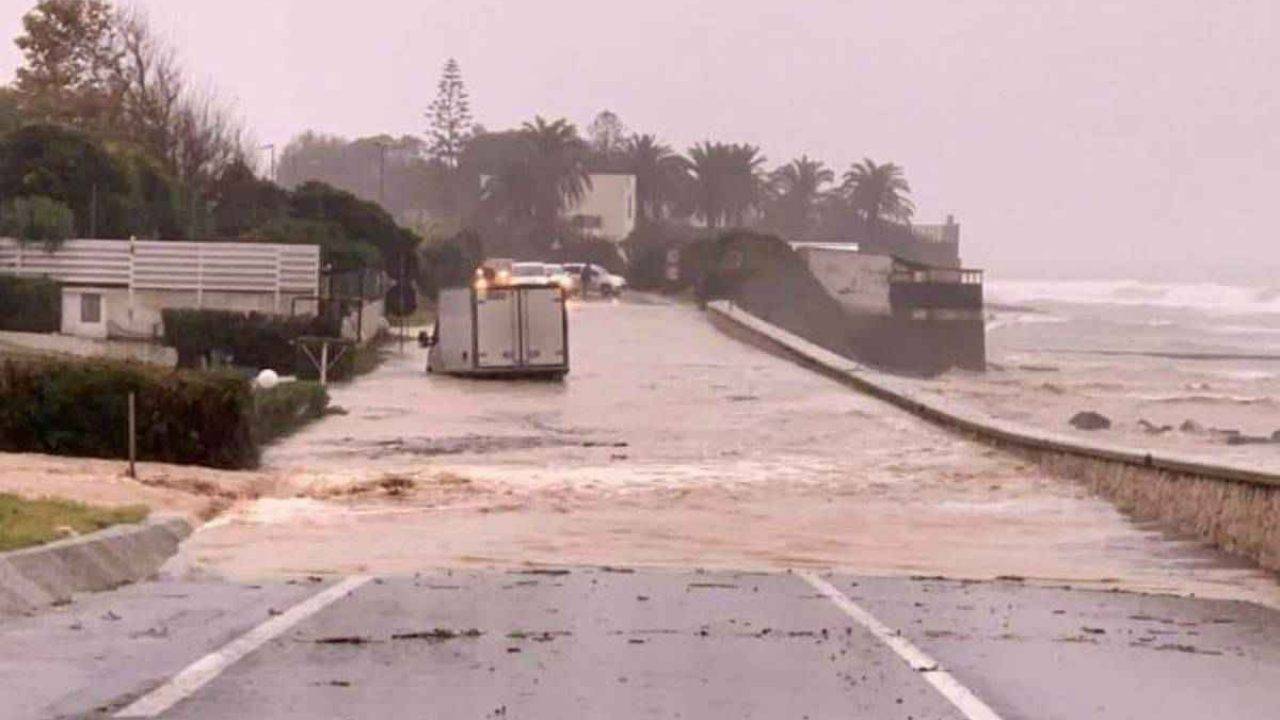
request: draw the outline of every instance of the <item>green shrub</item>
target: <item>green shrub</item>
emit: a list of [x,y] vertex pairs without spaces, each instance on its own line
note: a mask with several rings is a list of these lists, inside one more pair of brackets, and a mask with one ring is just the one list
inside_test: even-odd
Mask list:
[[0,330],[46,333],[59,332],[61,325],[61,289],[59,283],[41,278],[22,278],[0,275]]
[[258,444],[266,444],[295,430],[310,421],[323,416],[329,404],[329,395],[323,387],[314,382],[298,381],[280,384],[268,390],[260,389],[254,391],[254,402],[253,437]]
[[0,361],[0,451],[44,453],[111,458],[127,458],[127,396],[130,391],[137,393],[137,446],[139,459],[225,468],[242,468],[255,466],[259,455],[251,433],[252,399],[246,379],[227,372],[176,371],[138,364],[98,360],[86,361],[43,358],[38,360],[11,359]]
[[15,238],[24,243],[41,243],[47,251],[55,250],[74,234],[75,217],[71,209],[65,204],[48,197],[36,195],[15,197],[5,202],[0,208],[0,234]]
[[208,361],[215,350],[228,357],[233,365],[257,369],[270,368],[282,374],[294,374],[297,369],[296,352],[293,341],[304,335],[335,335],[334,324],[326,319],[313,316],[292,317],[219,310],[189,309],[167,309],[162,311],[164,331],[163,342],[177,350],[179,367],[188,368],[200,367],[202,359]]

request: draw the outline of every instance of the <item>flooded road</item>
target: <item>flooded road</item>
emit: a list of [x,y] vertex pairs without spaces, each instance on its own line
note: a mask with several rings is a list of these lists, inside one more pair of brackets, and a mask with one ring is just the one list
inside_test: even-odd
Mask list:
[[817,375],[721,335],[691,306],[632,300],[572,307],[573,373],[563,382],[476,381],[426,375],[421,350],[394,353],[375,373],[332,393],[346,414],[333,415],[274,446],[259,472],[203,476],[155,466],[144,473],[157,492],[222,487],[232,508],[195,532],[155,581],[85,597],[0,626],[0,701],[13,718],[450,717],[788,717],[949,718],[964,720],[1261,717],[1278,702],[1280,621],[1275,580],[1210,549],[1136,525],[1078,485],[1045,475],[1039,468],[950,434]]
[[265,456],[266,468],[289,491],[241,506],[195,534],[176,565],[191,573],[247,579],[294,574],[401,573],[441,567],[505,567],[534,563],[764,569],[817,567],[872,574],[985,578],[1015,576],[1052,582],[1278,602],[1275,580],[1193,542],[1172,540],[1153,528],[1139,527],[1078,485],[1047,476],[1036,467],[940,430],[806,370],[720,335],[695,308],[642,298],[625,302],[575,304],[571,309],[572,372],[564,382],[486,381],[426,375],[423,351],[396,352],[372,375],[332,393],[347,415],[330,417],[279,444]]

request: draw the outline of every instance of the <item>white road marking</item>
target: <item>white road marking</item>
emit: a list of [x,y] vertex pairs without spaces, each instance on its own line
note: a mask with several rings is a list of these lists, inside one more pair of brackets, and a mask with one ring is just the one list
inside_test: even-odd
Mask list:
[[281,614],[261,624],[218,650],[207,655],[185,668],[168,682],[115,714],[115,718],[153,718],[166,711],[201,688],[248,654],[334,602],[345,597],[372,579],[366,576],[352,576],[333,586],[308,598]]
[[797,574],[878,639],[888,646],[950,702],[969,720],[1001,720],[1000,716],[952,676],[940,668],[939,663],[906,639],[898,632],[888,627],[825,580],[812,572],[802,571]]

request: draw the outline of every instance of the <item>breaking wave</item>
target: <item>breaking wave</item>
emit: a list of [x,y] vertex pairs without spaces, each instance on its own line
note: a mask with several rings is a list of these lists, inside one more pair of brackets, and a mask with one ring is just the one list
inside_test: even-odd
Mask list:
[[1007,304],[1053,303],[1094,305],[1101,304],[1162,307],[1167,308],[1188,308],[1218,313],[1239,314],[1280,314],[1280,288],[1266,288],[1210,283],[1156,283],[1133,281],[1010,281],[988,280],[985,291],[989,301]]

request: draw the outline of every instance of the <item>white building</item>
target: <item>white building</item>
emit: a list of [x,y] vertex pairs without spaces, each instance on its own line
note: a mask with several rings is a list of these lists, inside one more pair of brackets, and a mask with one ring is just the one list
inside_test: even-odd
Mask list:
[[161,311],[170,308],[199,308],[291,314],[296,300],[312,299],[296,310],[314,312],[320,277],[320,249],[318,245],[107,240],[69,240],[51,254],[39,246],[24,246],[9,239],[0,239],[0,274],[48,278],[62,284],[62,334],[94,338],[153,338],[161,335]]
[[636,216],[636,176],[628,173],[591,173],[589,177],[590,183],[580,200],[565,211],[565,215],[588,235],[619,242],[627,238],[635,228]]

